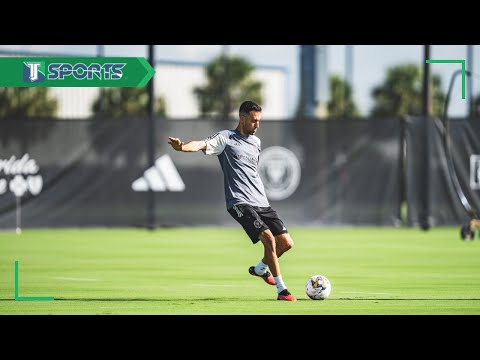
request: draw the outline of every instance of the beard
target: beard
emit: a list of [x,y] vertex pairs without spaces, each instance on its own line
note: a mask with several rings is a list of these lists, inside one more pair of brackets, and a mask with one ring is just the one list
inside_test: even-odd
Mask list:
[[250,128],[244,127],[243,132],[249,135],[254,135],[257,129],[253,128]]

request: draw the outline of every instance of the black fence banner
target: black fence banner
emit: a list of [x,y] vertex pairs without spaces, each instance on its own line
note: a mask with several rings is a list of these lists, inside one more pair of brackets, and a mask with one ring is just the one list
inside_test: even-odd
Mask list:
[[[157,226],[237,226],[225,209],[223,178],[218,158],[201,153],[185,153],[174,151],[168,143],[168,136],[178,137],[185,141],[204,139],[223,129],[234,129],[238,122],[206,119],[176,120],[155,118],[155,161],[153,167],[148,167],[147,140],[148,122],[145,117],[123,119],[53,120],[48,119],[0,120],[0,228],[15,228],[20,205],[22,227],[125,227],[146,226],[148,196],[155,196],[155,222]],[[275,120],[264,119],[256,134],[262,141],[259,169],[270,203],[289,226],[377,225],[400,226],[400,194],[401,124],[399,118],[385,119],[320,121],[311,119]]]

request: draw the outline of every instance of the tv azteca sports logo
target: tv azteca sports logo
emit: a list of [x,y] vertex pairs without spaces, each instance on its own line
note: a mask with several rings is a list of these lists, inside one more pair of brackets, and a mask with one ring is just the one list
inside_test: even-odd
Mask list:
[[146,86],[156,72],[150,63],[144,57],[22,57],[10,56],[8,57],[0,57],[0,88],[5,87],[135,87],[139,88]]
[[23,81],[29,83],[40,83],[45,81],[45,63],[43,62],[24,62],[23,71]]
[[106,63],[104,64],[94,63],[87,65],[84,63],[77,63],[73,64],[69,63],[50,63],[46,69],[45,62],[28,61],[23,63],[23,81],[27,83],[41,83],[46,81],[44,80],[64,80],[68,78],[73,78],[77,80],[118,80],[122,79],[123,74],[122,70],[127,63]]

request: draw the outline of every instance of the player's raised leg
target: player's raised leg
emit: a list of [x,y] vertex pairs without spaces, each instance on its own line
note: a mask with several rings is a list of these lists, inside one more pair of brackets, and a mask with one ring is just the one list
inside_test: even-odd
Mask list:
[[268,284],[271,285],[275,285],[275,281],[271,273],[268,269],[268,265],[265,263],[263,259],[255,266],[251,266],[249,269],[249,273],[252,275],[260,277]]

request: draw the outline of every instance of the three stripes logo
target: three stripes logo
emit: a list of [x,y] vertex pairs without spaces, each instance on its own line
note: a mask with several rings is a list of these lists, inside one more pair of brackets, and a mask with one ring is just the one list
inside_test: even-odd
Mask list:
[[151,190],[157,192],[171,191],[174,192],[181,192],[185,190],[185,185],[176,168],[170,156],[166,154],[157,159],[152,167],[144,171],[143,176],[133,181],[131,186],[134,191],[139,192]]
[[234,204],[233,208],[237,213],[237,215],[239,218],[243,216],[243,214],[241,210],[235,205]]

